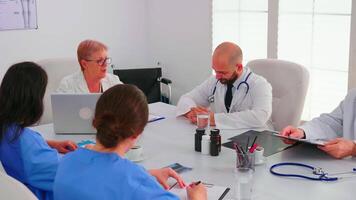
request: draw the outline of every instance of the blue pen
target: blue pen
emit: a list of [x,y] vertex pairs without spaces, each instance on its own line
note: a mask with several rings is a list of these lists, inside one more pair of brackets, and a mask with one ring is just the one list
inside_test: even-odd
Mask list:
[[158,117],[160,118],[155,118],[151,120],[147,121],[149,122],[153,122],[158,121],[166,118],[164,117]]

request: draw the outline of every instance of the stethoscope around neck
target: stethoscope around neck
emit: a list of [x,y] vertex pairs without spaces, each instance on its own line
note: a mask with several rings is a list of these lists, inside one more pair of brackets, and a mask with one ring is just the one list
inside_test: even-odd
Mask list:
[[[248,83],[247,82],[248,79],[252,73],[253,72],[249,72],[249,73],[246,77],[244,81],[241,81],[238,85],[236,89],[238,91],[240,87],[240,86],[245,85],[246,87],[245,95],[247,95],[249,91],[250,88]],[[209,103],[214,103],[215,100],[214,97],[216,90],[217,85],[219,81],[220,80],[217,80],[214,87],[212,94],[212,96],[211,94],[208,98]]]
[[[289,162],[281,162],[283,163],[278,163],[271,166],[270,168],[270,172],[275,175],[278,176],[285,177],[289,177],[300,178],[315,181],[324,181],[328,182],[335,181],[339,180],[342,177],[337,177],[334,175],[348,174],[353,173],[351,174],[355,174],[351,177],[355,177],[356,173],[356,168],[353,168],[352,171],[342,172],[333,174],[329,174],[325,172],[322,168],[318,167],[314,167],[306,164],[301,163]],[[277,172],[276,169],[284,166],[296,166],[306,168],[311,170],[313,175],[309,176],[300,174],[292,173],[285,173]]]

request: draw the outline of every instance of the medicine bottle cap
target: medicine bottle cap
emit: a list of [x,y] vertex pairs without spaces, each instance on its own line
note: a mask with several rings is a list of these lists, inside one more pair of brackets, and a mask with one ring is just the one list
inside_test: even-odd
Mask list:
[[212,135],[217,134],[221,133],[220,132],[220,130],[218,129],[213,129],[210,131]]
[[197,128],[196,131],[197,134],[201,134],[201,135],[205,134],[205,129],[201,128]]

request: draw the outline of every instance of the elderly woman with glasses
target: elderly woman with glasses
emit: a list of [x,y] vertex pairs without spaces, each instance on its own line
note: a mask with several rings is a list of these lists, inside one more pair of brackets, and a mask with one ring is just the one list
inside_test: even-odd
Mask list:
[[58,88],[56,92],[63,93],[101,93],[113,86],[118,84],[122,84],[118,76],[107,73],[107,67],[111,62],[111,58],[108,57],[107,46],[100,42],[92,40],[85,40],[80,43],[77,50],[77,55],[81,70],[73,74],[67,76],[62,79]]

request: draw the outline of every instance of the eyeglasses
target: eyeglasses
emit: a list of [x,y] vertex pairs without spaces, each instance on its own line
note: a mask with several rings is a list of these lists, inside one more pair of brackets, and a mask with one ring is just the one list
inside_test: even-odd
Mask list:
[[102,66],[106,64],[111,64],[111,60],[112,61],[110,57],[106,57],[105,59],[93,60],[85,59],[83,60],[90,61],[95,61],[98,65]]

